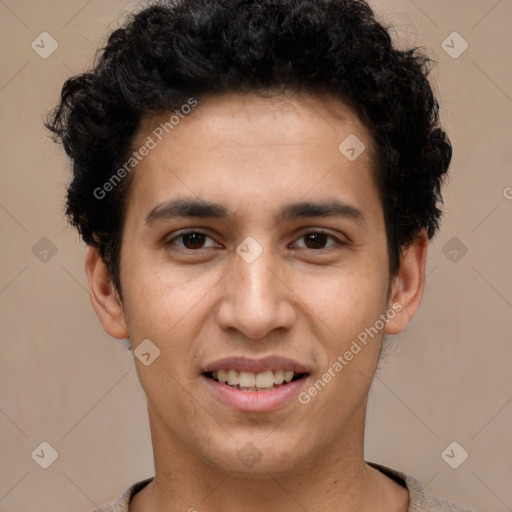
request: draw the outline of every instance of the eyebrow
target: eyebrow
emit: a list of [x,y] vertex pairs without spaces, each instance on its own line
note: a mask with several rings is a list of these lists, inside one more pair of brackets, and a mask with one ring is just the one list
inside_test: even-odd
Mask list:
[[[150,226],[159,221],[179,217],[207,218],[216,219],[229,219],[231,215],[229,210],[224,206],[218,203],[201,200],[194,198],[179,198],[161,203],[151,210],[146,218],[146,225]],[[301,201],[286,205],[275,215],[278,221],[302,218],[321,217],[331,218],[336,217],[348,218],[366,225],[366,220],[361,210],[352,205],[336,199],[331,199],[326,201]]]

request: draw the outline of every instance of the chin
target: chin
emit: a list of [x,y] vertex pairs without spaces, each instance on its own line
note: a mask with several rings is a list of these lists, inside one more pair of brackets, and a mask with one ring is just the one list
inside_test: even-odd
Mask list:
[[296,466],[299,457],[297,448],[301,445],[298,439],[295,443],[292,438],[284,433],[279,435],[267,428],[263,435],[241,435],[230,438],[228,444],[222,448],[218,447],[213,454],[210,445],[208,451],[204,456],[212,466],[221,471],[235,474],[244,477],[268,479],[269,473],[276,476],[280,473],[289,474]]

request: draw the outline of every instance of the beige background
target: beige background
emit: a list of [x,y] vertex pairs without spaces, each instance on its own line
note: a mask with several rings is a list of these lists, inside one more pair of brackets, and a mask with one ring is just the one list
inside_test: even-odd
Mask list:
[[[50,142],[42,125],[43,115],[54,105],[64,79],[89,67],[93,53],[116,23],[117,16],[136,5],[122,0],[73,0],[65,2],[26,0],[0,0],[1,55],[0,70],[1,140],[0,234],[0,302],[2,339],[0,365],[0,512],[85,511],[109,500],[137,480],[153,475],[151,447],[143,393],[139,385],[130,352],[103,332],[89,303],[84,266],[85,248],[61,215],[69,166],[61,150]],[[426,295],[423,306],[407,332],[395,339],[371,392],[367,437],[367,459],[406,471],[421,479],[432,492],[460,501],[480,511],[512,511],[512,393],[510,364],[512,352],[512,245],[511,236],[512,198],[512,105],[511,38],[512,0],[389,0],[372,2],[384,22],[395,25],[400,44],[427,45],[440,64],[432,76],[443,107],[442,119],[455,147],[450,182],[445,191],[446,213],[441,234],[430,246]],[[458,470],[447,466],[440,453],[455,440],[470,454]],[[42,31],[48,31],[60,46],[51,56],[43,60],[30,46]],[[58,452],[58,459],[47,469],[40,468],[30,455],[45,440]],[[440,45],[455,30],[470,44],[458,59],[451,58]],[[57,254],[45,256],[32,249],[45,236],[56,246]],[[455,262],[450,242],[467,246],[467,253]]]

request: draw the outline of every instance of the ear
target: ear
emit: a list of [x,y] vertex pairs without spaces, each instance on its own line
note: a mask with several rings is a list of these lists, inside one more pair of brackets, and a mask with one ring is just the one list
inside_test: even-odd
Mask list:
[[85,267],[89,283],[89,292],[91,303],[105,331],[114,338],[123,339],[129,336],[124,317],[123,306],[106,266],[97,248],[89,245],[87,254]]
[[396,312],[394,317],[390,317],[385,328],[385,333],[392,335],[402,332],[407,326],[417,311],[422,300],[424,289],[426,260],[428,245],[428,237],[426,232],[423,228],[420,233],[416,236],[408,247],[402,252],[399,269],[397,275],[393,278],[388,308]]

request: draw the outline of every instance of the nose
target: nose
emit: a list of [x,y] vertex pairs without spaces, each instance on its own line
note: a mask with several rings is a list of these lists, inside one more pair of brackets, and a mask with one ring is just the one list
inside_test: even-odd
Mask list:
[[217,323],[224,330],[236,329],[246,337],[252,339],[259,339],[263,338],[276,329],[290,329],[295,322],[296,312],[293,302],[293,294],[290,284],[286,282],[286,277],[280,275],[279,267],[270,250],[265,249],[257,259],[249,263],[237,254],[234,256],[233,267],[223,281],[224,287],[222,299],[217,312]]

